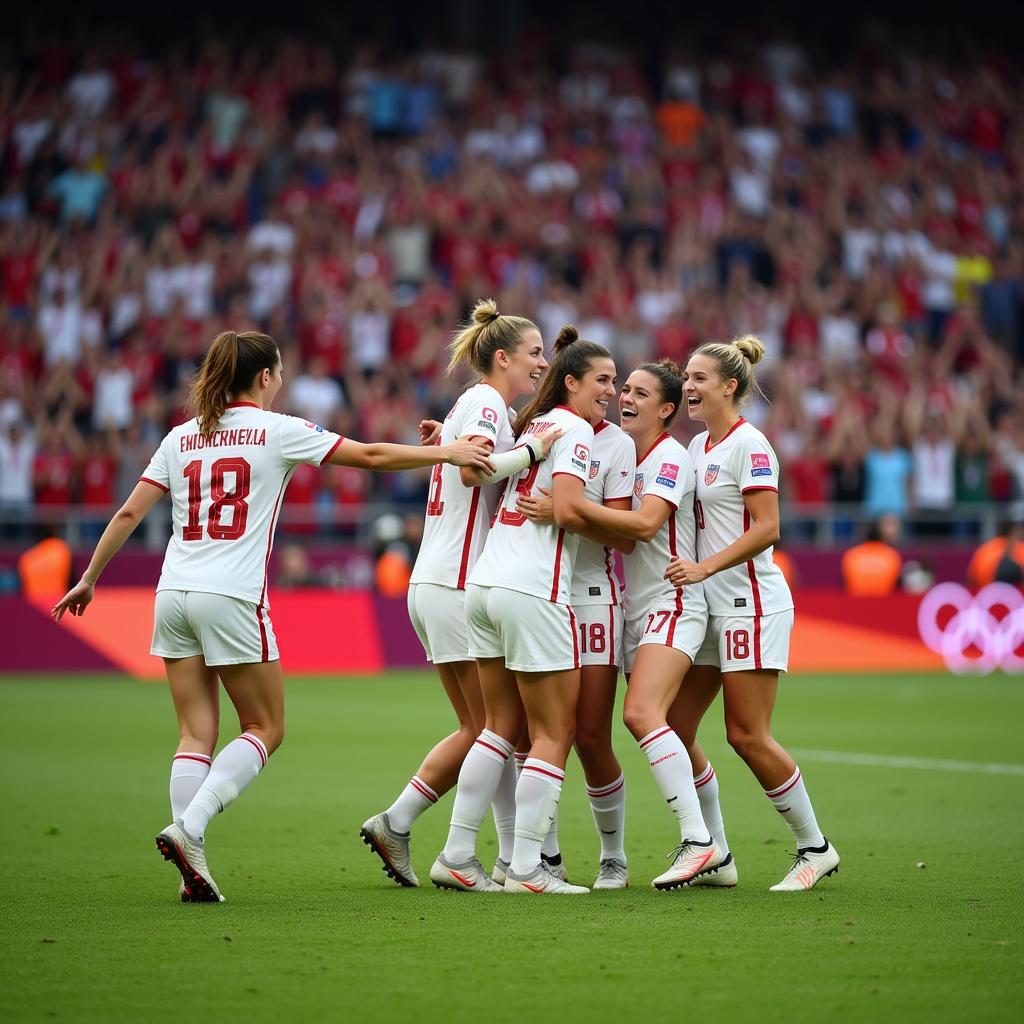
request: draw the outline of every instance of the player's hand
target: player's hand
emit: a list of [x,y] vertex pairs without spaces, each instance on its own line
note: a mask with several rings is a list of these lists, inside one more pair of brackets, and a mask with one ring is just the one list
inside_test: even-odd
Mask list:
[[51,614],[55,621],[59,622],[67,610],[73,615],[81,616],[86,608],[93,599],[96,586],[81,579],[52,609]]
[[420,421],[419,428],[420,439],[421,445],[426,446],[435,444],[440,436],[442,428],[442,423],[438,421],[430,419]]
[[482,469],[489,475],[496,472],[496,468],[489,458],[491,447],[477,440],[466,440],[458,440],[442,449],[447,454],[447,461],[456,466],[464,466]]
[[663,578],[667,579],[675,586],[685,586],[700,583],[711,575],[700,564],[675,557],[669,564]]
[[564,435],[564,430],[557,427],[553,427],[541,434],[531,438],[531,440],[536,440],[540,447],[540,451],[534,450],[538,461],[543,461],[547,456],[553,443]]
[[538,524],[554,522],[553,509],[553,503],[550,492],[540,487],[539,494],[518,495],[517,504],[517,510],[530,520]]

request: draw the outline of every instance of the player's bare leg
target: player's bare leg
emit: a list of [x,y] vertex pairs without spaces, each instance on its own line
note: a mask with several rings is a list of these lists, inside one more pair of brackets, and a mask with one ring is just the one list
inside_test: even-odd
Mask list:
[[[179,659],[163,659],[178,723],[179,741],[171,766],[169,790],[173,821],[178,821],[208,775],[219,730],[219,685],[216,671],[207,667],[201,656]],[[183,878],[179,883],[179,898],[184,902],[191,902],[191,894]]]
[[719,799],[719,787],[715,772],[697,739],[697,734],[700,723],[722,687],[721,672],[716,666],[694,665],[689,671],[668,713],[668,722],[683,742],[690,757],[694,780],[704,821],[724,857],[718,871],[699,876],[693,884],[730,888],[738,883],[738,871],[727,841]]
[[584,771],[591,808],[601,845],[599,870],[594,889],[625,888],[628,884],[627,861],[624,849],[624,834],[626,787],[621,767],[612,747],[612,727],[618,672],[617,666],[589,666],[581,668],[581,682],[577,713],[575,746]]
[[763,670],[723,673],[726,731],[728,741],[752,771],[776,810],[783,816],[794,835],[797,851],[793,866],[773,891],[803,891],[811,888],[822,878],[838,870],[839,856],[820,830],[799,769],[792,758],[771,734],[771,718],[777,694],[778,671]]

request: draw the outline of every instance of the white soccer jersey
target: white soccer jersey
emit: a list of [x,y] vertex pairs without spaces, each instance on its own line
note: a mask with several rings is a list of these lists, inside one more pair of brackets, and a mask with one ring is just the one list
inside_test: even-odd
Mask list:
[[141,478],[171,492],[173,526],[157,590],[197,591],[235,597],[267,607],[267,569],[284,491],[298,463],[322,464],[343,439],[311,422],[261,409],[253,403],[229,403],[215,432],[208,438],[201,435],[195,418],[167,433]]
[[[779,466],[777,457],[765,436],[741,417],[720,442],[712,446],[707,431],[693,438],[688,449],[696,468],[696,494],[695,511],[698,529],[697,554],[703,558],[727,548],[749,529],[751,521],[742,494],[756,490],[778,490]],[[782,572],[775,564],[770,546],[747,562],[715,574],[704,581],[710,614],[720,616],[761,615],[793,608],[792,596]]]
[[[587,499],[599,504],[609,500],[632,497],[636,452],[632,439],[613,423],[603,421],[594,428],[594,441],[585,493]],[[611,549],[581,536],[573,571],[571,600],[572,606],[595,605],[618,605],[621,600],[619,585],[614,573]]]
[[663,433],[637,464],[633,494],[633,509],[639,509],[645,496],[654,495],[667,501],[674,509],[653,539],[646,543],[637,543],[633,553],[625,558],[627,618],[634,619],[655,607],[682,606],[683,600],[705,603],[701,585],[676,588],[663,575],[673,557],[694,558],[695,546],[695,526],[692,499],[694,475],[691,459],[682,445],[667,433]]
[[524,433],[541,434],[553,428],[564,430],[563,436],[553,444],[546,459],[510,478],[500,501],[482,554],[467,582],[483,586],[510,589],[562,604],[570,604],[573,567],[580,538],[551,523],[536,524],[516,510],[517,494],[538,493],[541,488],[552,492],[554,475],[569,474],[587,483],[594,436],[592,425],[567,407],[560,406],[531,421]]
[[[459,466],[437,464],[433,469],[425,516],[423,541],[411,576],[411,583],[431,583],[464,590],[468,574],[477,561],[487,538],[489,522],[501,492],[498,485],[469,488],[462,483]],[[462,437],[471,436],[479,437],[490,443],[496,454],[506,452],[514,446],[514,437],[507,408],[498,392],[488,384],[478,383],[460,396],[446,418],[440,436],[440,444],[450,444]]]

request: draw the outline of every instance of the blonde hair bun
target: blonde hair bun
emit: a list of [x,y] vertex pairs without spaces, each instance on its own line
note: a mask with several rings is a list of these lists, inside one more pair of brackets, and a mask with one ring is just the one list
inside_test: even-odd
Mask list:
[[764,357],[766,350],[765,346],[759,338],[753,335],[748,334],[735,339],[732,344],[749,362],[753,366],[760,362]]
[[477,324],[485,325],[495,320],[500,316],[496,301],[493,299],[481,299],[475,304],[472,314],[472,321]]
[[668,357],[663,357],[658,359],[655,365],[662,367],[670,373],[677,377],[681,376],[681,370],[677,363]]

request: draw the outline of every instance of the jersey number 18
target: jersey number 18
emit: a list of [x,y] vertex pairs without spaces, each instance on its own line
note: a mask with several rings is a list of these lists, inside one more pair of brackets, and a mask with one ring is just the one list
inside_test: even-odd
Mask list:
[[[207,519],[207,535],[214,540],[235,540],[243,535],[246,528],[248,509],[246,499],[249,495],[251,482],[251,466],[245,459],[238,457],[227,457],[215,460],[211,465],[210,488],[211,503]],[[195,460],[184,467],[183,474],[188,482],[188,519],[182,530],[182,540],[187,541],[202,540],[203,530],[199,516],[202,497],[202,460]],[[225,486],[225,476],[229,473],[234,475],[233,489],[229,492]],[[222,513],[225,508],[231,509],[231,518],[227,524],[222,522]]]

